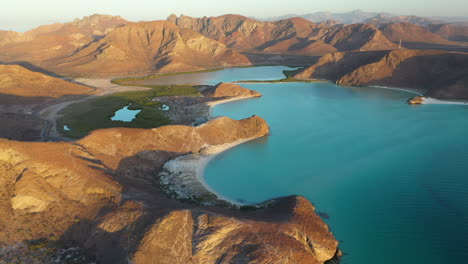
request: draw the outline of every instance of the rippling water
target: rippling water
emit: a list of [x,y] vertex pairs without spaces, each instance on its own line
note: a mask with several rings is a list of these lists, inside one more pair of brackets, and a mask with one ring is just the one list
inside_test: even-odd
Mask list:
[[209,186],[224,197],[246,203],[254,203],[281,196],[296,194],[304,195],[313,202],[338,239],[345,254],[342,263],[353,264],[415,264],[468,263],[468,106],[440,105],[408,106],[405,101],[414,95],[406,92],[372,88],[359,88],[341,87],[327,83],[279,83],[275,84],[247,84],[243,86],[262,92],[264,96],[260,98],[219,105],[215,107],[214,114],[240,119],[256,114],[266,119],[271,127],[271,136],[247,143],[221,154],[208,165],[205,172],[205,178]]

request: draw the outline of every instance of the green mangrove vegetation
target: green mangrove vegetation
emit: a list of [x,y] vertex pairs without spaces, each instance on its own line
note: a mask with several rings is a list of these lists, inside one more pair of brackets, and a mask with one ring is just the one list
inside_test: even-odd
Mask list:
[[[139,91],[123,92],[101,97],[94,98],[86,101],[73,104],[61,111],[61,117],[57,120],[58,130],[64,135],[71,138],[80,138],[92,131],[97,129],[117,127],[144,128],[153,128],[170,124],[171,120],[158,108],[164,103],[152,101],[155,97],[168,96],[199,96],[201,95],[195,86],[181,85],[141,85],[150,89],[143,91]],[[141,110],[132,122],[115,121],[111,120],[117,110],[120,109],[128,105],[130,110]],[[64,129],[65,124],[69,130]]]

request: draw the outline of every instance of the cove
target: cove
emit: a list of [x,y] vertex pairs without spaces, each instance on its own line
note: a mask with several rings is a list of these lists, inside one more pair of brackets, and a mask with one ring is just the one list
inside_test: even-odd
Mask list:
[[340,242],[340,247],[345,254],[341,263],[350,264],[421,264],[465,263],[468,257],[468,107],[460,105],[434,105],[408,106],[406,100],[415,95],[408,92],[366,87],[340,87],[330,83],[274,83],[270,84],[242,84],[247,88],[261,92],[264,97],[217,105],[213,110],[213,116],[224,115],[238,120],[256,114],[266,119],[272,131],[270,136],[243,144],[218,155],[205,168],[204,179],[210,188],[223,197],[243,203],[257,203],[268,199],[295,194],[303,195],[313,203]]

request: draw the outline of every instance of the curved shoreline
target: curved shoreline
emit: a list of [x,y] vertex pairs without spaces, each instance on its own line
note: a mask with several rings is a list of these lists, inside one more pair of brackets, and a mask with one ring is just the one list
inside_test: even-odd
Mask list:
[[368,87],[373,88],[384,89],[400,91],[411,93],[415,94],[419,96],[424,96],[423,91],[421,90],[413,89],[401,88],[395,87],[381,86],[376,85],[372,86],[368,86]]
[[[232,143],[217,145],[211,145],[207,146],[199,153],[184,155],[168,161],[164,164],[158,176],[159,181],[166,193],[176,199],[183,200],[189,200],[198,202],[204,205],[218,205],[240,207],[238,206],[246,205],[225,197],[211,188],[206,182],[203,176],[205,169],[209,162],[219,155],[226,151],[249,141],[259,138],[255,137],[237,141]],[[219,104],[256,98],[259,97],[234,97],[205,103],[209,108],[207,119],[211,119],[215,118],[212,114],[212,108]]]

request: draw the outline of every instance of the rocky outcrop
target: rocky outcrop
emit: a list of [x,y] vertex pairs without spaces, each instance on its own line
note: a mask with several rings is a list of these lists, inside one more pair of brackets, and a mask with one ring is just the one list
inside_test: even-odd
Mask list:
[[[468,99],[468,78],[466,74],[468,71],[468,54],[464,53],[451,52],[428,50],[402,50],[400,51],[392,51],[387,54],[379,54],[377,57],[375,53],[361,53],[355,56],[349,55],[348,53],[340,54],[330,54],[323,57],[319,62],[295,76],[297,78],[323,78],[331,80],[341,85],[362,86],[378,85],[383,86],[418,89],[426,91],[426,96],[442,99]],[[343,56],[348,56],[348,60],[342,60]]]
[[[153,225],[142,240],[133,259],[134,263],[139,264],[154,263],[154,257],[157,256],[159,263],[312,263],[322,263],[333,258],[336,252],[336,243],[327,227],[316,214],[311,214],[315,209],[309,202],[302,197],[289,197],[275,202],[275,207],[270,214],[278,213],[282,216],[270,222],[261,221],[254,221],[250,219],[235,219],[207,212],[199,212],[192,210],[174,211]],[[280,212],[281,205],[290,208],[289,213]]]
[[253,97],[259,97],[263,96],[259,92],[247,89],[241,86],[235,84],[225,83],[219,83],[218,85],[211,87],[208,88],[203,91],[203,95],[207,97],[217,98],[234,97],[246,97],[244,98]]
[[423,104],[424,102],[424,97],[418,96],[413,98],[412,97],[409,101],[408,99],[408,104],[414,105]]

